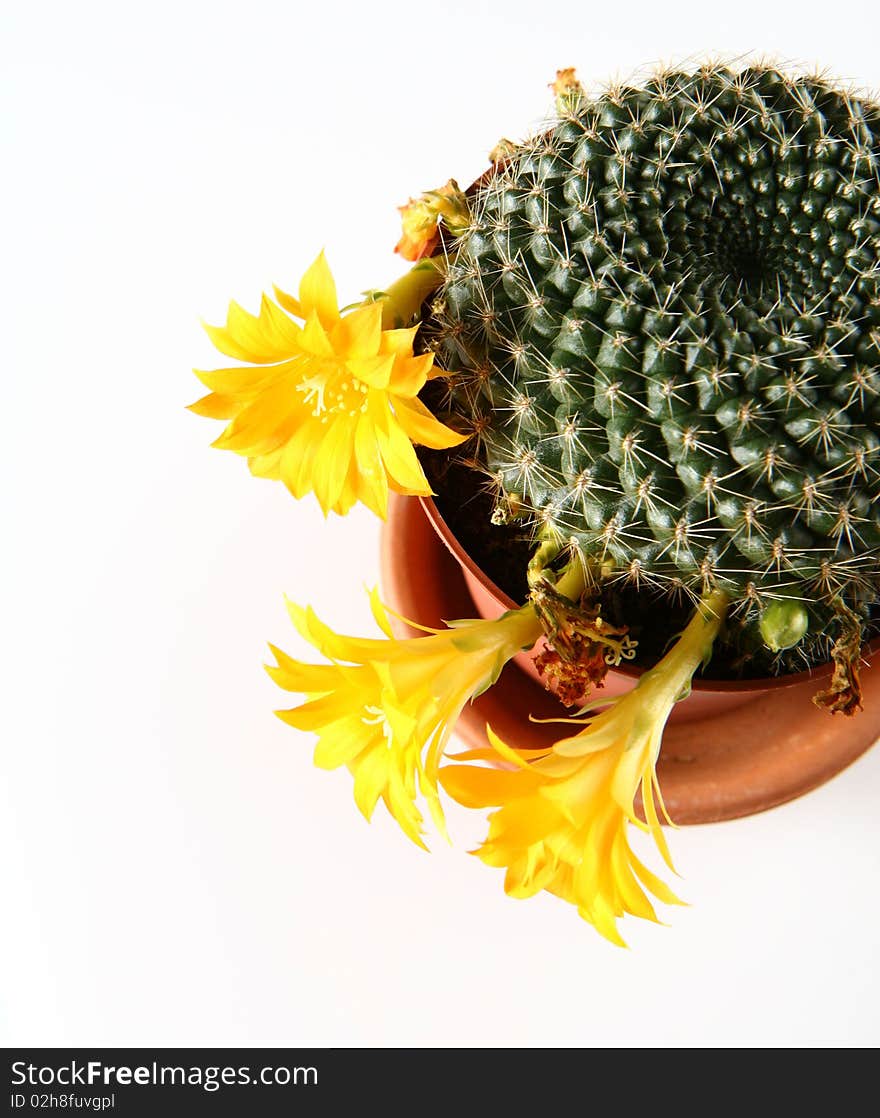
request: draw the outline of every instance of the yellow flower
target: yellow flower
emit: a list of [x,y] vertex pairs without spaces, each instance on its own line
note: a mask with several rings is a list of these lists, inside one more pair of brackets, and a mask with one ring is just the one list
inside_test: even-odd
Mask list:
[[410,199],[406,205],[398,208],[402,219],[402,235],[394,250],[408,260],[417,261],[433,253],[439,242],[439,223],[442,219],[453,235],[460,235],[470,222],[470,211],[467,199],[454,179],[450,179],[442,188],[423,193],[419,199]]
[[[523,754],[512,749],[489,730],[493,750],[477,750],[463,755],[468,761],[504,760],[514,767],[502,770],[471,764],[445,766],[439,775],[444,789],[467,807],[499,806],[491,815],[488,837],[476,853],[488,866],[506,867],[505,890],[513,897],[529,897],[544,889],[577,906],[580,915],[613,943],[624,946],[615,921],[626,913],[657,921],[650,895],[666,903],[680,903],[672,892],[636,856],[629,844],[629,823],[651,834],[667,865],[673,869],[656,802],[665,816],[655,772],[663,729],[674,703],[686,693],[693,674],[710,649],[727,607],[726,595],[717,591],[708,595],[671,651],[656,666],[641,677],[637,686],[595,717],[579,733],[556,742],[550,749]],[[646,822],[638,818],[633,801],[640,790]]]
[[285,690],[305,694],[307,702],[277,714],[289,725],[319,734],[314,763],[325,770],[347,765],[354,777],[354,798],[363,815],[369,820],[380,797],[406,834],[420,846],[423,819],[415,801],[419,793],[425,797],[438,828],[445,830],[437,790],[438,765],[463,705],[494,683],[506,662],[523,648],[532,646],[540,633],[540,624],[531,605],[492,621],[472,620],[454,622],[445,630],[426,630],[427,636],[402,640],[393,637],[386,613],[375,592],[370,596],[374,616],[387,639],[367,639],[339,635],[320,622],[311,610],[288,603],[291,619],[301,635],[331,662],[317,665],[300,662],[271,646],[278,664],[266,668],[273,680]]
[[384,518],[389,488],[408,495],[432,493],[413,449],[414,442],[437,449],[458,445],[464,438],[436,420],[417,397],[429,376],[443,375],[432,367],[432,355],[413,355],[413,343],[417,328],[382,329],[382,300],[339,312],[335,283],[322,252],[303,276],[298,299],[276,289],[277,304],[264,295],[259,315],[253,316],[232,302],[225,327],[205,327],[215,346],[223,353],[248,365],[195,374],[212,392],[191,406],[197,414],[231,421],[213,445],[247,456],[254,475],[282,480],[295,498],[314,492],[325,514],[333,511],[344,515],[359,500]]

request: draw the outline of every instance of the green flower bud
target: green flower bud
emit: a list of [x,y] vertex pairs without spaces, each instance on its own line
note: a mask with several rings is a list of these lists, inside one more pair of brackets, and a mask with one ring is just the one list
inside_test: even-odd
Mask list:
[[779,651],[790,648],[799,643],[807,631],[809,624],[808,611],[801,602],[788,600],[775,600],[765,608],[760,621],[760,631],[766,645],[773,651]]

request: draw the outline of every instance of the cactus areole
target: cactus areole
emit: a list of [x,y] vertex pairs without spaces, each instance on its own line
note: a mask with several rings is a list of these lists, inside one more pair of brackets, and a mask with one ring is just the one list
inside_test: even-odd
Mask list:
[[[447,408],[474,437],[465,449],[496,492],[496,520],[517,520],[545,547],[582,558],[597,585],[613,581],[698,597],[720,588],[730,597],[728,628],[740,628],[740,640],[776,653],[771,670],[784,671],[836,658],[852,684],[852,657],[878,596],[880,561],[880,109],[813,78],[790,77],[771,67],[732,71],[707,67],[694,74],[668,72],[639,87],[618,86],[590,100],[578,86],[559,95],[559,122],[520,147],[510,145],[471,195],[472,224],[448,246],[448,267],[424,330],[439,363],[451,372]],[[840,686],[826,705],[852,710],[852,688]]]

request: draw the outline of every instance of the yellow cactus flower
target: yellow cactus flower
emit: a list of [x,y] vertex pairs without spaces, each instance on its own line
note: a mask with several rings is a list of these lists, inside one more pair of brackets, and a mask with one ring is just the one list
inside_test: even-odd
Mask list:
[[445,833],[437,789],[438,764],[464,705],[494,683],[506,662],[519,651],[534,644],[542,629],[531,605],[493,620],[453,621],[446,630],[424,630],[428,635],[412,639],[395,639],[386,613],[374,591],[371,597],[373,614],[386,639],[357,638],[337,634],[319,621],[312,610],[288,603],[291,618],[299,633],[331,662],[317,665],[297,661],[271,645],[277,663],[266,670],[282,689],[305,694],[307,700],[297,708],[276,712],[289,725],[319,734],[314,758],[316,766],[330,770],[346,764],[354,777],[354,798],[363,815],[369,820],[380,797],[406,834],[420,846],[423,819],[415,800],[421,792],[439,829]]
[[249,364],[196,374],[211,392],[190,407],[197,414],[230,421],[214,445],[248,457],[251,470],[257,476],[282,480],[297,499],[313,491],[324,512],[346,513],[358,500],[384,518],[389,488],[403,494],[429,495],[432,491],[413,449],[413,442],[437,449],[455,446],[465,438],[438,421],[417,397],[429,376],[444,375],[433,366],[433,355],[415,355],[412,349],[417,328],[383,329],[383,301],[369,302],[343,313],[339,310],[334,279],[322,252],[302,277],[297,299],[276,288],[277,303],[264,295],[259,314],[253,316],[232,302],[225,327],[205,327],[212,341],[223,354]]
[[[694,672],[709,653],[728,605],[725,593],[717,590],[706,596],[674,647],[655,667],[642,675],[637,686],[589,721],[579,733],[556,742],[550,749],[522,754],[488,731],[494,750],[477,750],[463,755],[468,761],[503,760],[513,768],[486,768],[472,763],[445,766],[440,773],[441,784],[452,797],[467,807],[499,806],[491,815],[488,837],[476,853],[486,865],[506,868],[505,891],[513,897],[529,897],[544,889],[577,906],[579,914],[611,942],[625,947],[615,921],[626,913],[657,922],[650,896],[666,903],[679,903],[673,892],[638,859],[628,842],[629,823],[651,834],[667,865],[673,868],[656,803],[665,817],[655,772],[664,726],[674,703],[688,692]],[[633,801],[640,790],[645,819],[640,821]]]
[[439,224],[442,219],[453,235],[458,235],[464,231],[470,222],[470,211],[467,199],[454,179],[450,179],[442,188],[423,193],[418,199],[410,199],[406,205],[399,208],[402,221],[402,235],[394,250],[409,261],[417,261],[433,253],[439,243],[440,232]]

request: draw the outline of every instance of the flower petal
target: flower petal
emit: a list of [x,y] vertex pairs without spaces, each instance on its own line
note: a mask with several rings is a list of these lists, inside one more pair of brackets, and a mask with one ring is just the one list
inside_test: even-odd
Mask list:
[[333,691],[340,684],[340,672],[336,665],[326,664],[315,665],[301,662],[291,657],[270,643],[269,648],[277,661],[276,665],[266,665],[266,671],[277,685],[284,690],[312,695],[325,694]]
[[353,451],[355,422],[351,417],[344,415],[330,421],[327,425],[326,433],[320,443],[312,465],[311,476],[312,486],[325,515],[330,512],[340,497]]
[[374,619],[381,630],[389,640],[395,640],[391,627],[387,610],[379,596],[379,591],[378,587],[374,587],[370,592],[369,597],[370,608]]
[[280,306],[297,318],[304,319],[306,316],[299,301],[295,298],[275,285],[272,286],[277,300]]
[[365,414],[359,417],[356,430],[354,447],[363,501],[384,519],[387,514],[388,482],[381,456],[374,426],[369,416]]
[[414,356],[410,355],[405,357],[397,355],[389,382],[390,390],[397,395],[413,398],[421,391],[428,379],[433,367],[434,355],[428,354]]
[[[379,352],[386,354],[393,354],[397,356],[412,357],[415,339],[419,329],[419,324],[409,328],[387,329],[382,332]],[[433,361],[433,353],[429,355]]]
[[411,441],[435,449],[444,449],[459,445],[470,436],[455,431],[438,421],[419,399],[408,400],[401,397],[393,397],[395,415],[400,426]]
[[[504,803],[514,795],[527,795],[529,790],[528,782],[520,778],[519,772],[471,765],[446,765],[440,770],[439,779],[444,789],[459,803],[468,808],[483,808]],[[536,788],[541,780],[536,774],[531,788]]]
[[303,331],[302,344],[303,350],[310,355],[320,358],[331,358],[335,356],[332,344],[327,329],[314,309],[309,314]]
[[240,402],[231,396],[226,396],[216,393],[211,393],[188,405],[188,409],[194,413],[208,418],[219,419],[228,419],[234,417],[240,409]]
[[299,288],[299,302],[306,317],[315,312],[326,330],[332,330],[339,318],[339,308],[335,281],[322,251],[302,277]]
[[376,726],[365,723],[362,717],[355,714],[335,724],[322,733],[316,746],[313,759],[316,767],[327,770],[335,769],[341,766],[355,764],[360,753],[383,742],[381,729]]
[[[429,495],[433,492],[418,460],[412,445],[394,416],[387,414],[377,418],[376,431],[380,452],[387,471],[400,491],[415,495]],[[376,411],[373,407],[370,412],[376,417]]]
[[288,364],[266,366],[264,365],[228,368],[206,371],[195,369],[193,371],[200,381],[213,392],[235,396],[251,396],[257,394],[265,385],[273,383],[281,369],[294,369],[294,364]]
[[249,468],[253,476],[273,480],[281,480],[280,466],[285,447],[283,444],[270,452],[250,457],[248,461]]
[[371,303],[360,307],[342,316],[333,329],[331,338],[335,352],[343,352],[353,358],[375,357],[379,351],[382,338],[382,308],[380,303]]
[[[235,302],[230,302],[226,327],[213,327],[204,323],[204,328],[215,346],[222,352],[235,358],[259,364],[275,362],[290,357],[292,343],[290,339],[299,328],[288,319],[287,326],[282,330],[276,317],[254,316]],[[264,298],[263,309],[272,305]],[[277,317],[282,315],[281,310],[276,310]]]
[[312,490],[312,466],[321,444],[323,429],[310,422],[304,422],[294,433],[284,447],[280,462],[280,470],[281,478],[291,494],[296,498],[300,498]]
[[389,773],[389,755],[383,741],[374,745],[360,756],[354,775],[354,798],[357,806],[367,820],[371,819],[373,812],[387,782]]
[[394,357],[390,355],[378,355],[370,357],[350,358],[345,362],[347,370],[360,381],[372,388],[379,390],[385,390],[388,386],[394,362]]
[[286,441],[296,423],[297,411],[301,409],[289,377],[283,376],[240,411],[215,442],[215,446],[242,454],[257,455],[269,453]]

